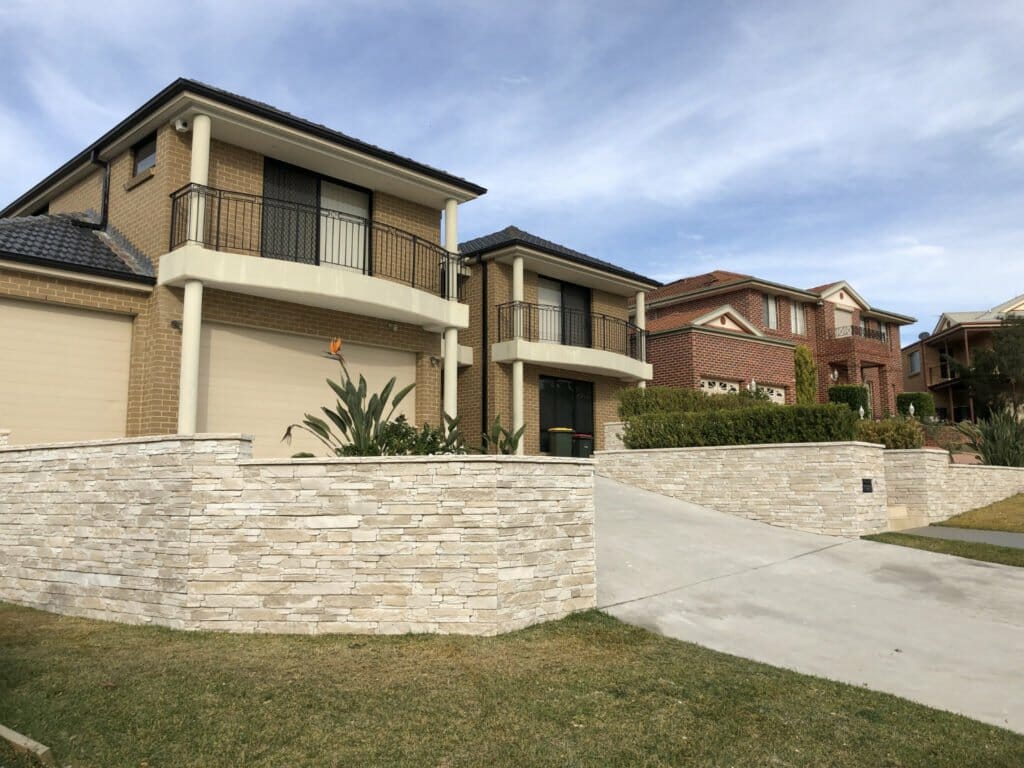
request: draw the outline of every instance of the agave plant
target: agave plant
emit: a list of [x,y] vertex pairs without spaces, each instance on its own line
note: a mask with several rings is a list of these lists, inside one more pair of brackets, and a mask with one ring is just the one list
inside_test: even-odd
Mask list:
[[[386,429],[400,404],[416,385],[410,384],[392,395],[398,380],[393,376],[379,393],[369,394],[366,379],[360,373],[358,383],[353,383],[341,351],[342,341],[336,338],[331,343],[326,357],[337,360],[341,371],[340,381],[326,380],[338,398],[334,407],[321,406],[326,419],[307,413],[301,423],[289,425],[282,439],[290,443],[294,429],[300,429],[314,436],[336,456],[365,456],[382,455],[385,444]],[[296,454],[301,457],[311,454]]]
[[516,453],[525,429],[525,424],[513,433],[501,425],[500,415],[497,415],[489,430],[482,435],[485,449],[488,453],[491,448],[495,448],[499,453],[508,455]]

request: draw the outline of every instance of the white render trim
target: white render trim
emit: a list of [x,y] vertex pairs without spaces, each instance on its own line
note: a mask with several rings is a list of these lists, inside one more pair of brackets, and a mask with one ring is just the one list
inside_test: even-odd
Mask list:
[[181,286],[189,280],[199,280],[209,287],[250,295],[416,325],[427,328],[467,328],[469,324],[469,307],[402,284],[341,268],[294,263],[281,260],[220,252],[190,244],[163,255],[159,261],[158,285]]
[[[458,364],[459,368],[472,366],[474,359],[474,351],[472,347],[460,344],[458,344],[457,354]],[[445,347],[443,334],[439,342],[440,349],[439,356],[443,361],[445,353]]]
[[565,281],[626,297],[632,297],[638,291],[649,291],[654,289],[650,285],[590,266],[572,261],[568,258],[555,256],[539,252],[523,246],[514,245],[494,252],[485,254],[482,260],[493,260],[512,265],[517,257],[521,257],[527,270],[539,273],[551,278]]
[[705,326],[726,315],[735,323],[753,336],[760,337],[764,337],[765,334],[748,321],[745,317],[729,304],[726,304],[719,308],[697,318],[691,321],[691,324],[697,326]]
[[852,300],[857,303],[862,311],[870,311],[871,307],[861,295],[856,291],[845,281],[840,281],[827,289],[820,294],[821,300],[830,300],[830,297],[841,291],[845,291]]
[[510,363],[518,361],[551,368],[616,378],[631,382],[648,380],[653,377],[653,365],[614,352],[554,343],[527,341],[523,339],[513,339],[492,345],[491,358],[494,363]]
[[0,269],[57,278],[69,281],[90,284],[143,293],[149,293],[153,292],[153,286],[148,284],[99,276],[53,268],[33,265],[0,259]]

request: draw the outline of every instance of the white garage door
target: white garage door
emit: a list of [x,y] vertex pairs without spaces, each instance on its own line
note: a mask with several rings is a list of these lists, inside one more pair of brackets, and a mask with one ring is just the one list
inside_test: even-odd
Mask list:
[[[323,417],[320,406],[334,404],[337,398],[324,380],[329,377],[337,381],[341,377],[337,362],[323,357],[328,345],[327,339],[210,323],[203,324],[198,415],[199,432],[252,434],[255,439],[253,450],[256,457],[285,457],[303,451],[326,456],[326,448],[311,436],[298,431],[290,446],[280,440],[288,424],[301,422],[305,412]],[[360,373],[367,379],[369,393],[379,391],[393,375],[398,378],[395,391],[415,381],[415,353],[346,343],[342,350],[350,374],[357,380]],[[398,408],[412,422],[415,418],[415,393],[414,389]]]
[[117,438],[125,436],[132,327],[132,317],[24,301],[0,299],[0,428],[10,428],[12,444],[21,444]]

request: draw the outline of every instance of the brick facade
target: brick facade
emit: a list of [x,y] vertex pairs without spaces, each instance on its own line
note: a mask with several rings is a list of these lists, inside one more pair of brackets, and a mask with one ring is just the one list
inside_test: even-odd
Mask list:
[[[651,335],[648,342],[648,359],[654,366],[654,384],[667,386],[696,387],[702,378],[735,381],[746,384],[753,380],[761,384],[786,387],[786,402],[795,402],[794,350],[797,345],[807,345],[815,359],[818,375],[818,400],[826,403],[828,388],[836,383],[867,383],[871,390],[873,412],[878,415],[895,412],[895,395],[902,390],[902,361],[899,342],[899,324],[887,322],[885,341],[858,335],[836,336],[835,305],[830,299],[819,300],[772,294],[777,302],[777,328],[768,328],[765,321],[765,294],[772,289],[742,285],[733,290],[716,291],[714,295],[670,296],[660,300],[656,292],[647,313],[647,325]],[[760,338],[742,332],[694,330],[693,320],[729,305],[764,335]],[[804,333],[796,333],[791,320],[791,305],[797,302],[803,310]],[[861,323],[861,308],[852,306],[852,326],[859,330]],[[881,330],[877,320],[867,319],[869,331]]]

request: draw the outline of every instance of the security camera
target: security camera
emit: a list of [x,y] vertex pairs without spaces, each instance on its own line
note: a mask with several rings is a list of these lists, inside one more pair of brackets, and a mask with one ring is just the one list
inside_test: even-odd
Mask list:
[[176,131],[180,133],[187,133],[190,129],[190,124],[188,120],[184,118],[178,118],[173,121],[173,125]]

